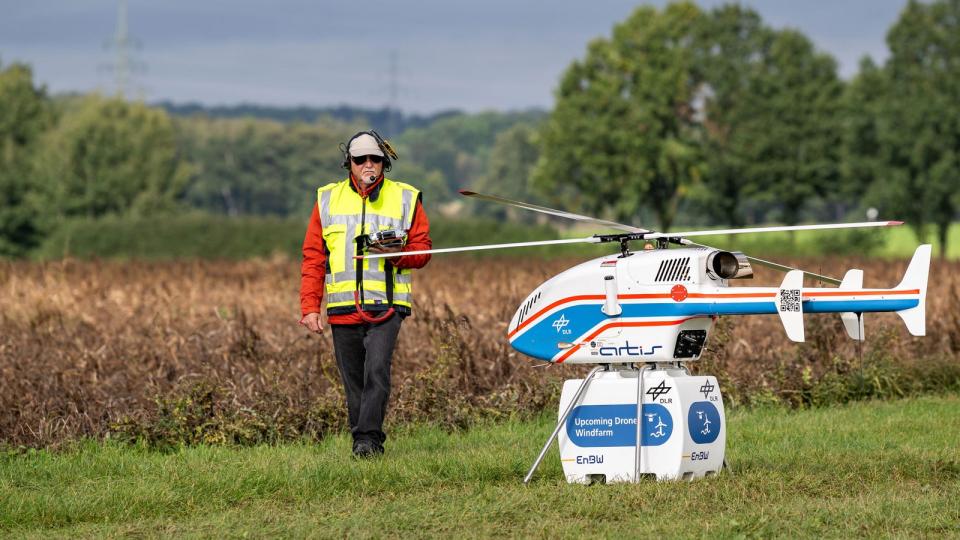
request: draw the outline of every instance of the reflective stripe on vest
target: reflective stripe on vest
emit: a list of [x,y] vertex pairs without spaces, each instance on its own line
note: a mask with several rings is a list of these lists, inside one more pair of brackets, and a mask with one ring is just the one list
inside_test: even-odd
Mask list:
[[[376,201],[364,200],[352,189],[349,179],[318,188],[318,208],[324,242],[329,253],[328,260],[330,270],[325,277],[325,290],[328,309],[354,305],[354,293],[357,289],[355,264],[362,262],[352,259],[356,254],[356,236],[382,230],[397,229],[410,230],[419,191],[407,184],[384,178]],[[363,299],[363,308],[374,310],[388,306],[386,275],[383,259],[364,260],[362,261]],[[393,304],[412,308],[412,281],[410,271],[405,269],[393,269]]]

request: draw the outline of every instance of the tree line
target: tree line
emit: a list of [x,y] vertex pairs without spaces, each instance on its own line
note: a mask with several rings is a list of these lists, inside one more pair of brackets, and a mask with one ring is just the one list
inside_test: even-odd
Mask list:
[[[400,127],[392,139],[401,154],[389,176],[410,181],[422,188],[429,211],[464,215],[455,191],[464,187],[667,230],[675,223],[736,226],[770,221],[841,220],[875,207],[882,219],[905,219],[923,240],[932,229],[944,247],[960,202],[960,0],[940,0],[929,4],[910,1],[886,36],[891,55],[881,66],[865,58],[857,75],[847,82],[838,77],[836,62],[797,30],[773,30],[751,9],[730,4],[706,11],[689,2],[672,3],[662,9],[640,6],[607,37],[597,39],[561,74],[552,111],[451,113],[397,120],[390,111],[374,111],[365,116],[338,109],[281,112],[249,106],[233,109],[147,105],[99,95],[52,97],[34,82],[29,65],[0,63],[0,255],[20,256],[37,247],[50,232],[76,218],[173,213],[193,209],[229,215],[307,216],[319,185],[344,177],[338,145],[359,129]],[[532,219],[505,209],[477,206],[469,211],[499,218]]]
[[792,224],[819,205],[822,217],[841,217],[849,210],[875,206],[882,218],[906,220],[923,240],[932,224],[943,247],[960,204],[960,0],[941,0],[930,4],[909,1],[886,36],[891,55],[882,67],[865,58],[857,75],[847,83],[838,77],[835,61],[796,29],[772,30],[752,9],[727,4],[706,12],[689,2],[670,4],[661,10],[641,6],[608,37],[592,41],[584,58],[573,63],[561,78],[556,106],[541,134],[541,158],[533,172],[534,182],[558,200],[576,200],[585,208],[624,220],[635,219],[642,210],[650,211],[662,230],[671,227],[682,204],[717,223],[740,225],[766,218]]
[[331,119],[343,122],[360,122],[375,126],[379,133],[386,137],[392,137],[408,129],[425,127],[442,118],[461,115],[459,111],[447,110],[429,114],[405,114],[401,111],[387,107],[377,108],[363,108],[345,105],[322,107],[301,106],[289,107],[249,104],[208,106],[197,103],[176,104],[166,100],[155,104],[174,116],[190,116],[201,115],[213,118],[256,118],[289,123],[312,123],[325,119]]

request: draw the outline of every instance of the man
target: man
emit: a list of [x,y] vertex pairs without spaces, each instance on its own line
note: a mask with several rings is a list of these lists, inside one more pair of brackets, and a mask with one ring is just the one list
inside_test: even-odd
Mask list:
[[[356,133],[341,149],[344,153],[343,167],[351,172],[347,179],[321,187],[304,239],[301,275],[301,325],[319,334],[324,328],[320,302],[326,297],[327,321],[332,329],[335,355],[345,390],[354,456],[370,457],[382,454],[385,437],[383,423],[390,391],[391,358],[402,320],[411,314],[412,300],[411,269],[424,267],[430,259],[430,254],[401,256],[402,251],[430,250],[429,224],[422,206],[420,192],[410,185],[384,178],[396,156],[394,149],[374,131]],[[379,231],[406,232],[406,240],[393,244],[370,239],[369,235]],[[398,253],[395,257],[367,260],[354,257],[363,253]]]

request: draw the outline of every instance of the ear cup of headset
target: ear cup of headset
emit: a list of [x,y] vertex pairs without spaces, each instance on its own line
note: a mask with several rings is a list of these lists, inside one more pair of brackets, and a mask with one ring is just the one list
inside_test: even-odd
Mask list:
[[352,142],[352,138],[348,143],[340,143],[339,148],[343,155],[343,159],[341,164],[341,168],[348,170],[350,170],[350,158],[348,150],[349,142]]
[[355,134],[345,143],[340,143],[340,149],[343,153],[343,160],[341,166],[343,169],[350,170],[351,161],[351,157],[349,153],[349,148],[353,141],[358,137],[365,134],[370,134],[366,131],[362,131]]
[[384,171],[390,171],[392,167],[392,162],[389,156],[389,153],[385,147],[384,139],[375,131],[361,131],[352,136],[346,143],[341,143],[339,148],[343,154],[343,160],[340,166],[349,171],[351,158],[349,151],[350,144],[358,137],[365,134],[373,136],[384,155],[383,158]]

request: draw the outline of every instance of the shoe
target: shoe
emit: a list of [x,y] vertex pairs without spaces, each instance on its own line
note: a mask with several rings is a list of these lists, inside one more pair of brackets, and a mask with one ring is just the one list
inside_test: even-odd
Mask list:
[[384,454],[384,447],[373,441],[367,440],[359,440],[354,443],[353,448],[353,453],[355,457],[362,458],[369,458]]

